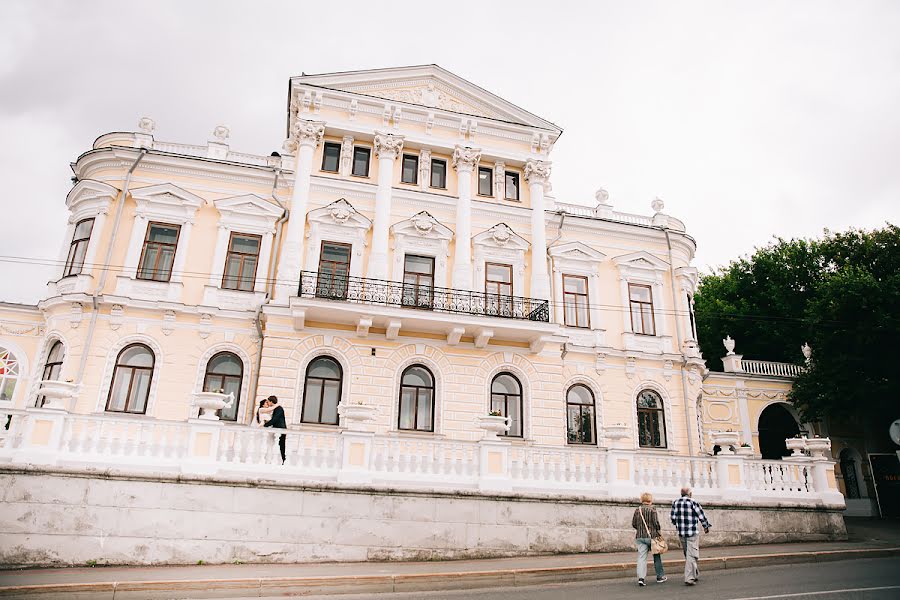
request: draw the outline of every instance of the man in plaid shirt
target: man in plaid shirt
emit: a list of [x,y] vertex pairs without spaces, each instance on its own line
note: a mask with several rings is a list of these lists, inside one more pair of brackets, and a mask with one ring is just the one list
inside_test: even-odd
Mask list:
[[698,523],[702,525],[705,534],[709,532],[710,525],[701,506],[691,498],[692,492],[691,488],[685,486],[681,491],[681,497],[673,502],[670,518],[681,540],[685,561],[684,581],[686,585],[695,585],[699,579],[699,540]]

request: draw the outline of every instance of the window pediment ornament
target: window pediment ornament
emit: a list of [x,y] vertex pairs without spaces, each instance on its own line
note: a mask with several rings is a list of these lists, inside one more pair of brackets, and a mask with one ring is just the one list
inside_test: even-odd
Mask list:
[[606,260],[606,255],[581,242],[570,242],[551,247],[548,252],[555,261],[599,262]]
[[396,159],[402,151],[404,141],[404,137],[400,135],[389,133],[376,131],[374,138],[374,148],[376,157],[382,157]]
[[453,236],[453,231],[439,222],[435,217],[426,211],[421,211],[409,219],[395,224],[391,228],[391,232],[394,236],[403,235],[412,235],[418,237],[426,237],[442,240],[450,240]]
[[530,245],[529,242],[520,236],[505,223],[498,223],[489,229],[473,237],[473,243],[477,246],[485,246],[489,247],[510,249],[525,252]]
[[[282,215],[282,209],[263,198],[253,194],[249,194],[220,199],[213,202],[221,217],[222,224],[230,227],[243,226],[250,226],[256,230],[263,229],[267,231],[273,230],[275,222]],[[251,231],[257,233],[263,231]]]
[[311,224],[315,223],[348,227],[361,229],[366,232],[371,226],[373,222],[360,213],[345,199],[342,198],[324,207],[310,211],[308,214],[308,219]]
[[109,205],[118,194],[118,190],[112,186],[102,182],[94,180],[85,179],[79,181],[69,192],[66,199],[66,204],[72,214],[72,218],[76,220],[101,212],[107,211]]
[[613,260],[620,272],[620,278],[628,280],[634,280],[651,281],[655,283],[662,284],[662,274],[668,270],[668,263],[645,251],[640,251],[614,258]]
[[167,183],[132,190],[131,195],[137,204],[137,214],[147,216],[174,219],[181,222],[192,220],[197,209],[205,203],[204,199],[173,184]]

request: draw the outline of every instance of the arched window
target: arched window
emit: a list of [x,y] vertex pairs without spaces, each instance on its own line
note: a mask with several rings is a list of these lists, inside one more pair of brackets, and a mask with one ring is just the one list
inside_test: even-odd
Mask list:
[[419,365],[412,365],[404,370],[401,379],[399,398],[398,428],[402,430],[434,431],[434,410],[435,388],[433,375],[426,367]]
[[657,393],[651,390],[642,390],[637,397],[638,436],[640,447],[657,448],[663,448],[667,447],[665,428],[665,423],[662,398]]
[[221,420],[236,421],[240,401],[243,373],[243,363],[238,356],[230,352],[220,352],[212,357],[207,364],[202,391],[229,393],[233,394],[234,399],[230,407],[217,411]]
[[574,444],[596,444],[595,400],[593,394],[589,388],[584,385],[578,384],[569,388],[566,397],[568,432],[568,442]]
[[150,348],[142,344],[132,344],[122,349],[117,358],[109,393],[106,410],[110,412],[121,412],[142,414],[146,412],[148,398],[155,361],[154,354]]
[[844,483],[845,495],[846,499],[857,499],[861,497],[857,471],[857,462],[852,452],[848,449],[844,449],[840,454],[840,468]]
[[506,435],[512,437],[523,437],[523,404],[522,387],[518,379],[512,374],[504,372],[495,376],[491,385],[491,411],[499,411],[502,416],[510,417],[510,427]]
[[[61,341],[57,340],[52,345],[48,354],[43,371],[41,381],[55,381],[59,379],[65,353],[64,347]],[[45,404],[46,398],[42,395],[37,398],[36,406],[41,407]]]
[[306,371],[301,422],[338,425],[338,415],[337,408],[341,398],[342,382],[342,369],[338,362],[329,356],[322,356],[311,361]]
[[0,347],[0,401],[12,401],[19,374],[19,363],[16,356],[10,351],[4,347]]

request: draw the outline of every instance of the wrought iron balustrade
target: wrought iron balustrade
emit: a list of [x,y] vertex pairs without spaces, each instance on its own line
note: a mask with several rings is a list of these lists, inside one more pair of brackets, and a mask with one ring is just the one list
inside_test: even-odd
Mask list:
[[542,322],[549,322],[549,306],[546,300],[420,285],[385,280],[362,278],[330,273],[303,271],[301,275],[301,280],[298,292],[300,297],[339,300],[355,303],[405,307],[443,312],[526,320]]

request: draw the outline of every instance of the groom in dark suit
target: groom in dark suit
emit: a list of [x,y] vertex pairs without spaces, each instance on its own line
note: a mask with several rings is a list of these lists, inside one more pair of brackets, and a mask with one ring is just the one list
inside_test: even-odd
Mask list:
[[[275,428],[286,429],[286,423],[284,411],[282,407],[278,405],[278,400],[276,396],[272,395],[266,399],[266,406],[276,406],[271,415],[270,419],[264,423],[264,427],[271,427]],[[283,465],[286,459],[286,435],[283,434],[279,436],[279,445]]]

